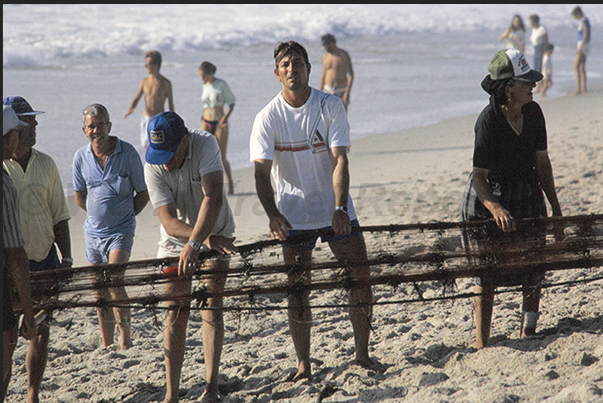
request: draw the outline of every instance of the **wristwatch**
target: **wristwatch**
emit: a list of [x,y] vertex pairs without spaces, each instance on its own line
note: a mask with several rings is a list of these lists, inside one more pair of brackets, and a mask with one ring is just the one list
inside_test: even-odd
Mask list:
[[348,211],[347,206],[337,206],[335,209],[335,211],[342,211],[346,214],[348,214]]
[[189,240],[188,243],[193,249],[194,250],[198,252],[200,251],[203,245],[202,243],[196,240]]

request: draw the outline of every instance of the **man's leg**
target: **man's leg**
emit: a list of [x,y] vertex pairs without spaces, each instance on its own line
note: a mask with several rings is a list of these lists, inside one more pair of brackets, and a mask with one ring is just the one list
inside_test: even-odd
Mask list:
[[[112,309],[108,307],[97,308],[97,311],[101,333],[103,347],[107,347],[113,344],[114,340],[115,323],[115,319],[114,314]],[[111,298],[109,291],[106,289],[102,289],[97,291],[97,298],[109,301]]]
[[[224,339],[224,330],[223,311],[219,309],[213,310],[202,310],[202,316],[203,322],[202,331],[206,370],[206,380],[207,384],[204,398],[208,401],[215,401],[218,396],[218,379],[220,362]],[[222,274],[218,275],[214,274],[206,281],[210,292],[223,292],[226,281],[226,274]],[[210,270],[227,270],[229,266],[229,260],[212,260],[205,263],[203,269]],[[223,297],[216,298],[208,298],[208,308],[223,308]],[[202,281],[206,280],[202,277]]]
[[[115,340],[115,334],[116,314],[118,317],[116,322],[120,325],[121,337],[121,348],[125,350],[133,345],[130,336],[130,324],[129,309],[122,309],[107,307],[97,308],[99,326],[101,330],[101,335],[104,347],[109,347]],[[100,238],[90,238],[86,237],[86,259],[93,265],[107,263],[111,264],[127,262],[130,257],[130,250],[122,250],[118,248],[111,250],[108,244],[115,241],[114,239]],[[111,288],[101,287],[96,291],[97,299],[107,301],[111,301],[115,299],[126,299],[128,296],[123,287],[115,287]],[[111,280],[115,281],[116,277],[118,281],[123,281],[123,273],[118,274],[112,274]],[[108,256],[104,253],[105,247],[109,247],[110,250]],[[97,282],[102,284],[102,279],[98,279]]]
[[39,402],[39,392],[48,357],[48,348],[50,328],[50,323],[46,321],[38,327],[38,332],[34,338],[30,340],[28,351],[26,357],[26,367],[28,375],[28,403],[35,403]]
[[14,326],[9,329],[3,330],[3,336],[2,340],[3,344],[3,381],[2,402],[4,402],[11,377],[13,354],[17,343],[18,333],[18,326]]
[[[289,306],[288,313],[290,329],[298,361],[298,371],[293,379],[295,381],[299,379],[307,378],[311,378],[310,349],[310,342],[312,321],[312,317],[309,302],[309,291],[292,291],[289,296]],[[298,283],[307,284],[311,284],[311,273],[309,269],[311,262],[312,254],[312,250],[301,250],[283,246],[283,250],[284,260],[286,265],[300,265],[289,272],[289,280],[290,286]]]
[[[30,340],[26,357],[26,368],[28,376],[28,403],[35,403],[39,402],[39,393],[48,357],[48,347],[50,336],[50,323],[52,316],[52,312],[42,312],[37,313],[46,316],[42,323],[37,327],[37,334]],[[30,261],[30,270],[35,271],[54,270],[58,269],[60,265],[56,252],[55,246],[53,244],[46,258],[40,262]]]
[[[168,301],[166,305],[170,308],[167,312],[164,333],[164,349],[166,372],[166,378],[167,390],[164,403],[173,403],[178,401],[179,386],[181,373],[185,350],[186,336],[186,331],[189,315],[189,300],[185,301]],[[190,296],[191,290],[191,281],[187,280],[176,280],[164,284],[164,294],[175,297],[178,296]]]
[[[120,329],[121,343],[121,349],[125,350],[132,347],[131,334],[131,312],[130,308],[113,308],[113,312],[112,314],[114,322],[116,321]],[[130,257],[130,251],[115,249],[109,253],[109,264],[122,263],[128,262]],[[110,295],[113,300],[125,300],[129,298],[124,286],[119,286],[114,288],[109,288]],[[119,283],[123,282],[124,272],[116,274]],[[114,325],[111,325],[112,333],[114,330]]]
[[352,279],[363,284],[350,290],[350,304],[359,306],[350,308],[349,313],[354,332],[356,352],[356,361],[362,366],[373,370],[377,364],[369,357],[368,346],[371,328],[373,295],[371,287],[369,283],[370,277],[370,266],[366,265],[358,265],[357,262],[367,262],[367,252],[363,235],[355,235],[342,240],[329,243],[331,249],[338,261],[344,264],[348,261],[354,263],[351,269]]
[[475,291],[476,295],[475,300],[475,310],[476,332],[476,348],[480,349],[487,346],[490,335],[494,298],[494,287],[483,287],[476,284]]

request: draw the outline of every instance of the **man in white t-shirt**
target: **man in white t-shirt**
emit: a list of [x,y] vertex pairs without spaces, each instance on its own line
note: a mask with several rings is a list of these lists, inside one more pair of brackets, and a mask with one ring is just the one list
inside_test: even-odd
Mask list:
[[[367,259],[366,248],[362,232],[352,232],[352,226],[359,226],[349,192],[349,176],[347,152],[350,142],[346,113],[343,103],[336,97],[311,88],[308,84],[311,66],[305,49],[298,42],[278,43],[274,53],[276,65],[275,74],[283,89],[255,118],[250,141],[251,158],[255,166],[256,191],[269,219],[271,236],[282,241],[285,264],[299,264],[298,269],[288,275],[290,283],[303,282],[307,284],[311,282],[310,264],[316,236],[309,241],[299,242],[287,239],[294,235],[317,229],[332,229],[333,236],[322,236],[338,260],[352,262],[350,271],[351,279],[367,284],[370,274],[370,267],[364,263]],[[289,301],[289,323],[298,360],[298,370],[292,380],[311,377],[310,346],[311,316],[308,291],[291,291]],[[350,295],[350,317],[354,330],[357,362],[362,366],[375,369],[376,364],[368,355],[368,345],[372,312],[372,291],[370,285],[361,285],[351,288]],[[276,186],[276,203],[270,178],[271,172]]]
[[[203,269],[220,270],[225,273],[210,275],[206,283],[210,292],[217,293],[223,291],[226,280],[226,270],[230,264],[227,255],[236,253],[233,234],[235,227],[233,216],[226,199],[223,183],[223,169],[219,148],[215,137],[206,132],[186,129],[182,119],[175,112],[163,112],[151,118],[148,128],[149,145],[146,151],[145,179],[149,190],[150,199],[161,222],[161,234],[158,257],[180,257],[178,267],[178,279],[164,284],[164,294],[171,296],[189,296],[191,292],[191,276],[198,269],[199,251],[212,249],[217,251],[223,256],[203,262]],[[167,384],[166,402],[178,401],[179,384],[185,349],[186,328],[189,315],[188,302],[179,297],[178,301],[169,301],[164,336]],[[216,401],[218,397],[218,371],[224,336],[223,314],[221,309],[202,310],[203,326],[203,345],[205,356],[207,385],[203,401]],[[207,304],[209,308],[222,308],[222,298],[208,298]]]

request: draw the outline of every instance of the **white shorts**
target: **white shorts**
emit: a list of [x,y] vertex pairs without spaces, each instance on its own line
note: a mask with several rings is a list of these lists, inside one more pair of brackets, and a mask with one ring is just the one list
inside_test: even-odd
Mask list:
[[342,99],[345,94],[347,87],[333,87],[325,85],[323,91],[334,95],[341,99]]
[[[585,55],[583,56],[588,56],[588,55],[590,51],[590,43],[584,43],[586,44],[582,44],[582,53]],[[579,51],[581,43],[578,43],[577,48]]]
[[143,115],[140,125],[140,140],[142,147],[146,149],[149,143],[148,140],[147,128],[150,120],[150,116]]

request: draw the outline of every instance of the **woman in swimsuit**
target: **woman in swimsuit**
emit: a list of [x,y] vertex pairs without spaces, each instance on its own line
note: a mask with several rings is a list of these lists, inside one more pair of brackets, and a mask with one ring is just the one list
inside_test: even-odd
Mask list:
[[[228,194],[234,194],[234,187],[231,172],[230,165],[226,158],[228,138],[229,134],[228,125],[228,120],[235,106],[236,98],[225,81],[215,77],[216,66],[209,62],[203,62],[199,68],[199,73],[201,78],[204,83],[201,98],[204,110],[202,118],[202,122],[201,129],[206,131],[216,136],[221,153],[224,169],[228,182]],[[228,105],[228,109],[226,113],[224,111],[224,105]]]

